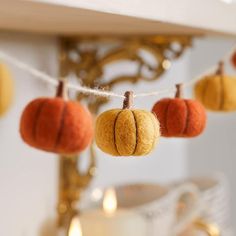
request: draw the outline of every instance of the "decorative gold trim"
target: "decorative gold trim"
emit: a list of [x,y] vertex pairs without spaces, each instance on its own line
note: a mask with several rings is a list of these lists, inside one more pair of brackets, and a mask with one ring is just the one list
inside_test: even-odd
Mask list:
[[58,212],[59,216],[58,219],[58,223],[59,227],[68,227],[71,219],[77,212],[76,207],[77,202],[80,198],[83,191],[89,184],[92,179],[96,173],[96,166],[94,150],[94,145],[91,145],[90,150],[90,156],[89,165],[86,171],[82,172],[78,167],[80,160],[80,156],[60,156],[59,165],[59,193]]
[[[183,53],[191,44],[192,38],[189,36],[167,36],[161,35],[157,36],[123,36],[119,37],[103,36],[82,36],[74,38],[61,38],[60,76],[66,76],[70,74],[75,74],[81,84],[93,88],[102,88],[106,90],[110,90],[118,84],[126,82],[132,83],[136,83],[140,81],[146,81],[151,82],[157,80],[169,69],[172,61],[180,57]],[[127,72],[123,66],[119,66],[122,73],[117,74],[108,79],[104,77],[104,72],[108,65],[128,62],[132,62],[132,65],[135,67],[133,72]],[[93,113],[97,113],[100,106],[108,102],[108,98],[97,98],[95,99],[90,96],[88,103],[88,107]],[[79,94],[77,99],[87,98],[88,101],[88,96]]]

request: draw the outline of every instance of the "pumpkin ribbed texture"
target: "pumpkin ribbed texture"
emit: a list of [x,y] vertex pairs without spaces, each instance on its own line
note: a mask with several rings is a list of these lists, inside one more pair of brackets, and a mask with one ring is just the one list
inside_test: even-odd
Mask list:
[[202,103],[205,107],[206,108],[213,111],[232,111],[236,110],[236,78],[232,76],[220,75],[210,75],[212,76],[207,76],[205,77],[201,80],[196,83],[194,89],[196,99]]
[[151,152],[155,145],[157,140],[160,135],[159,128],[159,123],[153,114],[149,112],[142,110],[120,109],[113,109],[103,113],[97,118],[95,132],[95,138],[97,146],[104,152],[114,156],[139,156],[146,155]]
[[82,151],[90,144],[93,134],[93,127],[91,114],[80,103],[72,101],[65,101],[63,98],[57,97],[55,98],[43,98],[35,99],[26,106],[21,117],[20,126],[20,132],[23,140],[31,146],[43,150],[63,154],[74,154]]
[[164,98],[156,103],[153,107],[152,111],[155,113],[160,123],[161,132],[162,136],[167,137],[193,137],[197,136],[202,133],[205,127],[206,123],[206,113],[204,107],[197,101],[189,99],[173,98]]

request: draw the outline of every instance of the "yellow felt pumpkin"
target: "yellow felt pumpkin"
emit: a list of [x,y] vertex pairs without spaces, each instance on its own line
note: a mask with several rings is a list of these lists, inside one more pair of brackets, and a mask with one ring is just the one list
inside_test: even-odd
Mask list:
[[151,152],[155,145],[158,137],[160,136],[159,123],[154,114],[150,112],[143,110],[136,110],[130,109],[132,102],[132,92],[126,92],[124,102],[123,109],[115,109],[109,110],[103,113],[98,117],[96,122],[95,137],[96,143],[99,148],[106,153],[115,156],[139,156],[146,155]]
[[8,68],[5,64],[0,63],[0,116],[1,116],[7,111],[11,104],[13,99],[12,100],[13,96],[13,80],[12,80],[10,72]]
[[197,82],[194,88],[195,96],[205,107],[206,108],[213,111],[232,111],[236,110],[236,77],[225,75],[223,69],[223,63],[219,63],[219,67],[215,74],[209,75]]

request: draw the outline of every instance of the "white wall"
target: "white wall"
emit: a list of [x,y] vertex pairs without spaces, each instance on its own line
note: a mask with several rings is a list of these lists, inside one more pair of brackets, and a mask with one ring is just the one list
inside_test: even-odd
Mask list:
[[[236,184],[235,180],[236,176],[235,168],[236,164],[236,147],[235,149],[236,141],[236,112],[226,113],[208,112],[208,120],[205,132],[199,137],[188,143],[187,150],[188,174],[195,175],[208,174],[215,171],[224,172],[230,181],[232,193],[232,211],[233,215],[232,222],[235,223],[236,215],[236,205],[234,200],[236,197]],[[194,44],[195,46],[190,58],[190,73],[191,77],[203,72],[206,69],[217,63],[235,44],[235,40],[219,39],[221,38],[215,39],[210,38],[208,39],[196,40]],[[227,62],[226,69],[227,74],[236,74],[236,71],[232,69],[231,64]]]
[[[57,187],[56,182],[57,169],[56,168],[56,159],[53,155],[39,151],[30,148],[21,141],[18,130],[19,118],[22,110],[27,103],[35,97],[48,95],[52,93],[46,84],[37,81],[23,71],[11,66],[10,68],[12,72],[16,86],[15,102],[11,110],[5,116],[0,118],[0,200],[0,235],[15,236],[36,236],[40,226],[44,220],[54,214]],[[16,34],[6,34],[1,34],[0,41],[0,49],[37,68],[44,70],[51,74],[55,74],[56,70],[56,53],[55,40],[51,38],[32,36],[27,36]]]
[[[0,119],[0,187],[1,191],[0,198],[0,235],[15,236],[39,236],[40,228],[44,221],[49,218],[54,218],[56,210],[57,196],[57,158],[55,155],[33,149],[29,147],[21,141],[18,131],[19,117],[24,106],[32,99],[41,96],[53,95],[54,91],[44,83],[36,80],[23,71],[11,66],[11,70],[16,84],[16,96],[14,105],[7,115]],[[98,150],[98,165],[99,169],[97,178],[93,182],[92,186],[103,186],[115,183],[120,183],[136,181],[147,181],[164,182],[183,177],[186,175],[186,159],[185,140],[169,139],[161,139],[157,148],[150,156],[141,158],[121,158],[117,159],[109,157]],[[1,33],[0,42],[0,49],[3,50],[27,63],[52,75],[57,74],[57,59],[56,40],[53,38],[19,34]],[[143,82],[136,86],[130,85],[123,85],[115,90],[121,92],[131,88],[137,92],[142,91],[151,91],[156,89],[168,87],[174,83],[182,81],[188,78],[188,61],[189,53],[174,63],[172,68],[161,80],[154,83],[145,83]],[[135,100],[135,107],[140,108],[150,109],[157,98],[151,97],[152,98],[139,99]],[[109,104],[105,106],[103,110],[115,107],[121,107],[122,101],[115,99]]]

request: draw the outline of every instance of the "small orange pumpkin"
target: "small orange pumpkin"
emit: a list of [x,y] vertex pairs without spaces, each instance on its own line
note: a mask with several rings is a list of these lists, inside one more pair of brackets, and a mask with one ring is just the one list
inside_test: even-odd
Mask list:
[[65,81],[60,81],[58,88],[57,95],[55,98],[39,98],[34,100],[27,105],[22,114],[20,124],[20,133],[23,140],[28,144],[33,147],[47,151],[63,154],[75,154],[85,149],[91,142],[93,135],[93,124],[92,117],[88,110],[78,102],[72,101],[68,101],[67,96],[67,90]]
[[206,123],[206,113],[204,108],[198,101],[190,99],[182,99],[181,96],[182,91],[182,87],[179,83],[177,86],[177,90],[175,98],[165,98],[159,101],[153,106],[152,110],[156,115],[160,123],[161,132],[162,136],[167,137],[193,137],[197,136],[202,133],[205,127]]
[[234,68],[236,68],[236,51],[235,51],[232,56],[231,58],[231,62]]

